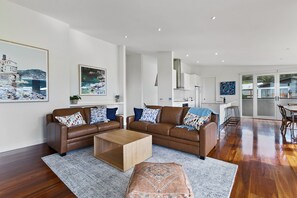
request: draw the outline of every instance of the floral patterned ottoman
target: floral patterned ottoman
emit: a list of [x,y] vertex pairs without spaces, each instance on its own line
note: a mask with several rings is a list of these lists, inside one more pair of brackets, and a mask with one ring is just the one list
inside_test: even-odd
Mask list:
[[136,165],[133,173],[130,180],[126,193],[126,198],[194,198],[193,192],[187,177],[183,170],[182,166],[178,164],[174,163],[155,163],[143,162]]

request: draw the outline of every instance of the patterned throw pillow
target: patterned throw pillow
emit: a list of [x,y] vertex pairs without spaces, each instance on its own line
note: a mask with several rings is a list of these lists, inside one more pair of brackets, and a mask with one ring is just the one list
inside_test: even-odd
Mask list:
[[201,128],[199,127],[206,123],[209,119],[209,116],[201,116],[201,117],[192,113],[188,112],[184,118],[183,123],[184,121],[184,124],[188,126],[192,126],[196,128],[198,130]]
[[55,118],[61,123],[67,126],[68,127],[76,126],[86,124],[86,123],[82,116],[80,112],[77,112],[77,113],[67,116],[56,116]]
[[100,122],[108,122],[109,120],[108,118],[107,120],[106,111],[106,107],[94,107],[96,108],[91,108],[90,111],[91,116],[90,117],[90,124],[92,124]]
[[156,119],[160,110],[161,109],[154,109],[144,108],[140,119],[138,120],[142,121],[146,121],[154,123],[156,123]]

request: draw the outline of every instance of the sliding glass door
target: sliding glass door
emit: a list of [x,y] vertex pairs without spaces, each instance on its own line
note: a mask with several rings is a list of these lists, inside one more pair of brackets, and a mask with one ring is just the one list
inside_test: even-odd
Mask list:
[[277,88],[276,77],[275,75],[256,75],[256,94],[257,92],[256,100],[254,100],[255,111],[254,113],[255,117],[262,118],[274,119],[276,115],[276,99],[277,101],[276,92]]
[[[278,104],[284,105],[293,104],[297,104],[297,73],[282,73],[284,74],[279,74],[279,97]],[[280,113],[277,113],[277,119],[281,119],[281,117]]]
[[255,74],[243,75],[241,77],[241,104],[242,116],[259,118],[276,119],[280,119],[281,117],[278,109],[277,104],[287,105],[289,103],[293,103],[297,104],[297,72],[289,72],[285,73],[281,73],[263,74],[259,75]]
[[241,88],[242,90],[242,97],[241,101],[242,111],[242,116],[253,117],[253,102],[254,92],[253,88],[254,86],[253,79],[253,75],[243,75],[242,78]]

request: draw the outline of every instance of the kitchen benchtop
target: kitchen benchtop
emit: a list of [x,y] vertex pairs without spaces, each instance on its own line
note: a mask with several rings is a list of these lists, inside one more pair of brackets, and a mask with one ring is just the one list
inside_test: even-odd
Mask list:
[[191,101],[185,101],[179,100],[181,101],[178,100],[176,101],[172,101],[175,102],[184,102],[182,103],[194,102],[193,100]]

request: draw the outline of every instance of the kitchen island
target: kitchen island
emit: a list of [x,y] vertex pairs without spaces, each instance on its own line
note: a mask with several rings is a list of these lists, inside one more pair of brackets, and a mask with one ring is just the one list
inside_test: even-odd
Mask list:
[[226,108],[236,104],[238,102],[236,101],[229,102],[223,103],[224,102],[219,102],[213,101],[215,102],[202,102],[202,106],[203,108],[207,108],[211,109],[215,112],[219,114],[219,126],[220,126],[224,123],[225,119],[225,112],[226,112],[225,110]]

